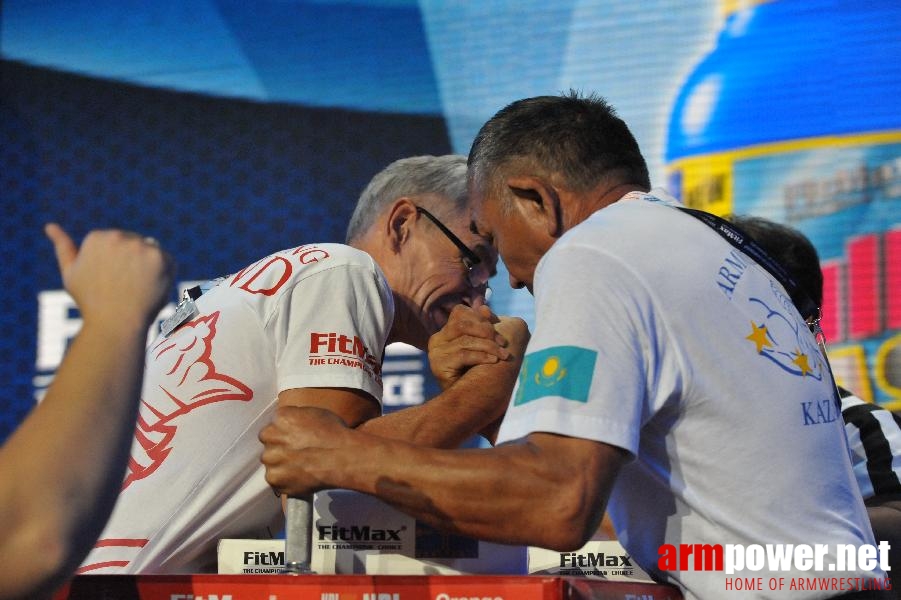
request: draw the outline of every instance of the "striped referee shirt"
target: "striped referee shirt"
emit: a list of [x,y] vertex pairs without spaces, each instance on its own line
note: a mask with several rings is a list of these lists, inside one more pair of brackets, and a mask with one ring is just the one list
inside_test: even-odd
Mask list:
[[841,409],[855,473],[863,498],[867,500],[875,496],[901,494],[901,419],[888,410],[875,404],[867,402],[840,386]]

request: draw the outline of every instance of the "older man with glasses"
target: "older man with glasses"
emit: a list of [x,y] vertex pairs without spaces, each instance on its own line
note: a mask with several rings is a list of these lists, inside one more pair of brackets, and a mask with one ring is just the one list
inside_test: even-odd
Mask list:
[[[219,538],[268,537],[282,524],[281,504],[264,479],[258,434],[278,405],[326,408],[345,424],[378,435],[434,447],[455,447],[482,430],[488,436],[503,414],[529,332],[521,320],[497,320],[485,304],[488,280],[495,270],[497,254],[488,241],[471,230],[464,156],[414,157],[396,161],[377,174],[362,193],[348,227],[347,244],[307,243],[275,253],[188,293],[147,353],[143,403],[128,471],[115,511],[97,546],[82,567],[82,573],[167,573],[211,571]],[[382,390],[381,369],[385,345],[400,341],[424,350],[433,336],[446,348],[448,339],[458,340],[438,382],[457,381],[428,403],[379,417]],[[447,324],[449,333],[435,336]]]
[[466,275],[468,284],[474,289],[483,288],[483,294],[486,301],[490,299],[491,292],[488,282],[492,275],[486,263],[439,220],[424,208],[417,206],[417,211],[435,224],[439,229],[461,252],[461,259],[467,271]]

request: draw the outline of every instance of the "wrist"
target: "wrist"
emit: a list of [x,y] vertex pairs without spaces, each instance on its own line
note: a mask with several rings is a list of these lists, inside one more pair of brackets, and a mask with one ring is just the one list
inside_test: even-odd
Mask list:
[[146,340],[153,320],[136,315],[123,314],[117,315],[105,315],[93,317],[89,315],[82,315],[82,326],[79,334],[94,334],[101,335],[112,342],[112,340],[132,341],[136,339]]
[[337,447],[329,449],[328,452],[335,453],[318,467],[316,475],[327,487],[349,489],[364,493],[375,493],[380,478],[386,473],[379,458],[383,452],[385,439],[360,431],[348,429]]

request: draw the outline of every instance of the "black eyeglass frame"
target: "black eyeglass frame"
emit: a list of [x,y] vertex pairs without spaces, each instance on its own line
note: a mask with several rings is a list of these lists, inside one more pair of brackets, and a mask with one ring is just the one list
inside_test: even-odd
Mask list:
[[424,215],[462,252],[464,265],[467,269],[467,282],[474,288],[487,287],[487,280],[479,285],[475,284],[473,280],[473,271],[474,267],[482,262],[482,259],[439,220],[427,210],[419,206],[416,206],[417,213]]

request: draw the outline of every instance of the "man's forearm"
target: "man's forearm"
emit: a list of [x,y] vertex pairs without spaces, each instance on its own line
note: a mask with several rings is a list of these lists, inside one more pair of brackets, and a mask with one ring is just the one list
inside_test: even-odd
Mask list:
[[371,420],[361,425],[358,429],[371,434],[405,441],[417,445],[436,448],[454,448],[484,429],[503,415],[512,392],[519,366],[518,362],[506,361],[493,364],[475,366],[442,393],[422,405],[406,408]]
[[350,489],[376,496],[400,510],[446,531],[502,543],[534,545],[565,550],[579,547],[597,527],[606,501],[605,481],[585,473],[596,461],[575,469],[551,459],[552,454],[532,443],[514,444],[488,450],[443,450],[418,447],[353,431],[353,443],[336,449],[310,450],[304,454],[313,460],[308,471],[329,487]]
[[[122,477],[133,433],[140,392],[146,324],[135,325],[131,330],[119,324],[114,327],[95,327],[87,323],[74,341],[46,397],[9,440],[0,459],[6,477],[3,493],[4,510],[12,518],[0,549],[3,567],[16,575],[15,581],[34,584],[46,578],[45,585],[51,586],[76,566],[95,540],[112,508]],[[34,562],[32,553],[26,547],[33,547],[43,558]]]

